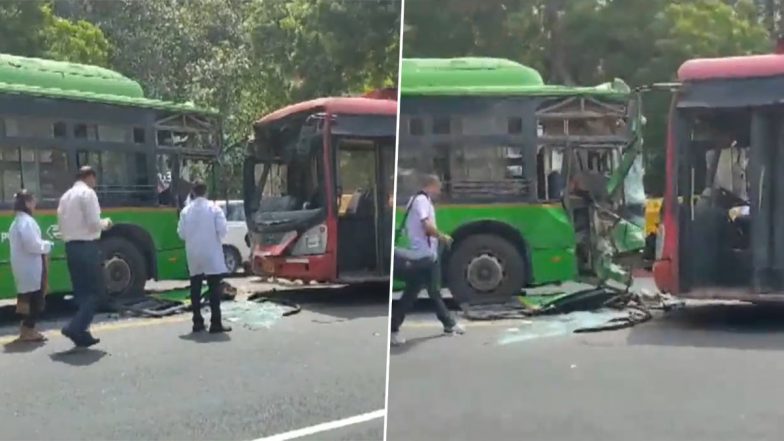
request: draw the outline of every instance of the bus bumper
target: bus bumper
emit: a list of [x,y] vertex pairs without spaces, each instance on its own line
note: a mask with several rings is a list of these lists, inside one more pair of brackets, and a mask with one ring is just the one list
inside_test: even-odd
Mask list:
[[253,272],[258,275],[269,277],[275,277],[292,280],[314,281],[323,282],[332,280],[334,278],[332,273],[333,263],[332,256],[327,254],[323,255],[305,256],[296,257],[288,256],[262,256],[254,253],[253,260]]

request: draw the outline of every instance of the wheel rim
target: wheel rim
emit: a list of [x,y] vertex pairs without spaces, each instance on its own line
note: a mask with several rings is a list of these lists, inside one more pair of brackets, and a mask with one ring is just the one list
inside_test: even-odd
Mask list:
[[132,274],[130,266],[125,259],[120,256],[114,256],[104,263],[104,271],[107,288],[110,294],[114,294],[121,293],[130,286],[132,278]]
[[225,263],[229,272],[234,272],[236,269],[238,264],[236,259],[234,255],[235,254],[228,250],[227,249],[224,253]]
[[468,264],[466,270],[466,277],[469,285],[476,291],[487,292],[497,289],[504,279],[505,273],[503,264],[497,257],[490,254],[484,253],[473,258]]

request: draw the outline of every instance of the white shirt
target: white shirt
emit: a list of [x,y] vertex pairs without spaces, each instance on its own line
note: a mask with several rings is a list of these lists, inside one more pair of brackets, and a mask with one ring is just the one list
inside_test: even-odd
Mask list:
[[10,227],[9,234],[11,267],[18,295],[37,291],[42,288],[42,275],[43,265],[42,256],[50,253],[52,246],[51,242],[42,240],[41,230],[33,217],[23,212],[18,212]]
[[413,201],[409,201],[410,208],[406,224],[407,236],[410,244],[409,248],[414,251],[429,252],[436,260],[438,256],[438,239],[434,237],[429,237],[426,233],[423,224],[425,220],[430,219],[436,226],[436,220],[435,209],[429,198],[424,195],[420,194],[414,196]]
[[223,210],[213,203],[202,197],[196,197],[181,211],[178,226],[178,234],[185,243],[186,253],[189,271],[191,276],[202,275],[220,275],[228,272],[223,252],[222,243],[228,231],[227,221]]
[[101,219],[101,211],[96,192],[82,181],[77,181],[60,199],[57,212],[59,232],[63,241],[93,241],[99,239],[102,231],[108,227],[107,221]]

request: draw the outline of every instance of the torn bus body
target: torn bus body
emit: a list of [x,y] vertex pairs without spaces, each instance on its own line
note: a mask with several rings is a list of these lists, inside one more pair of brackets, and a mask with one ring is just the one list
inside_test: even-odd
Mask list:
[[[473,303],[489,303],[519,295],[525,288],[576,280],[602,285],[614,279],[624,287],[631,281],[630,265],[641,259],[644,242],[643,236],[645,196],[643,190],[640,129],[642,122],[637,95],[621,80],[593,87],[547,85],[536,70],[511,60],[479,57],[402,59],[397,194],[397,222],[401,222],[408,201],[419,189],[421,175],[438,175],[444,184],[435,210],[439,229],[455,239],[451,247],[441,258],[444,280],[455,299]],[[402,236],[399,245],[405,246],[406,236]]]
[[614,282],[625,288],[631,284],[631,268],[639,265],[642,259],[645,197],[643,185],[642,149],[640,99],[621,80],[597,87],[611,89],[628,96],[627,100],[603,100],[590,96],[576,96],[549,100],[540,105],[536,113],[539,130],[539,154],[543,159],[547,179],[543,182],[544,192],[551,193],[553,172],[562,174],[567,184],[562,196],[564,205],[575,228],[578,280],[598,285]]
[[682,65],[678,73],[682,86],[674,97],[671,109],[667,150],[667,177],[654,273],[657,287],[664,292],[686,298],[706,298],[740,300],[757,302],[784,301],[784,106],[784,55],[770,55],[692,60]]
[[339,97],[319,99],[292,105],[264,117],[254,125],[254,139],[248,144],[243,177],[246,215],[252,251],[252,269],[255,274],[295,280],[345,283],[388,280],[390,262],[392,211],[389,203],[393,189],[396,102],[382,98],[357,98]]

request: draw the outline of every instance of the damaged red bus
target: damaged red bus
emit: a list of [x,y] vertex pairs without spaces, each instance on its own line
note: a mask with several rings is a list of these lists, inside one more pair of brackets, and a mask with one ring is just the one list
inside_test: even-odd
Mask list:
[[243,186],[246,216],[252,252],[251,264],[254,274],[311,282],[353,283],[389,280],[393,208],[391,204],[394,180],[397,103],[385,92],[361,97],[338,97],[317,99],[292,105],[269,114],[254,124],[254,136],[248,146],[244,167]]
[[784,103],[784,55],[778,54],[689,60],[680,67],[678,75],[681,84],[673,99],[670,112],[666,156],[666,184],[661,222],[658,233],[654,279],[661,291],[685,298],[739,300],[759,303],[784,300]]

